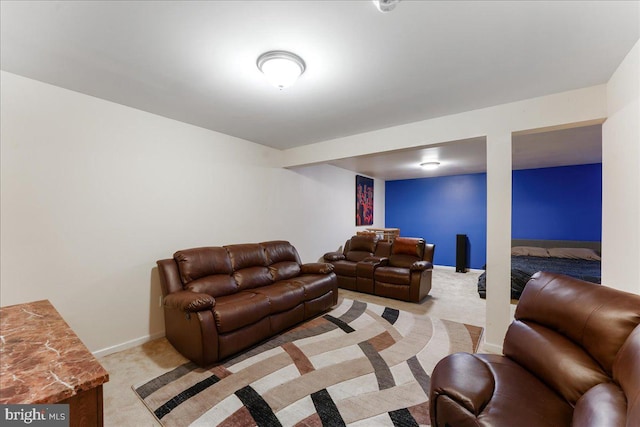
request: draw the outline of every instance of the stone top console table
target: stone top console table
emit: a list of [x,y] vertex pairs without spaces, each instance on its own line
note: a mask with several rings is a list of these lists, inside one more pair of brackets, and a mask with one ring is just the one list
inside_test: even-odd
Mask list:
[[44,300],[0,308],[0,404],[35,404],[64,403],[70,405],[70,425],[101,426],[103,422],[102,405],[102,385],[109,380],[109,374],[89,351],[48,300]]

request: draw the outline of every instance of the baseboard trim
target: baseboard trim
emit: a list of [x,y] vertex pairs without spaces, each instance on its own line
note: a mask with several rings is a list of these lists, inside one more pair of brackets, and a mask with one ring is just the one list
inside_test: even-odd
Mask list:
[[103,357],[108,355],[132,348],[145,343],[165,336],[165,332],[161,331],[156,333],[137,338],[126,342],[92,352],[93,355],[97,358]]

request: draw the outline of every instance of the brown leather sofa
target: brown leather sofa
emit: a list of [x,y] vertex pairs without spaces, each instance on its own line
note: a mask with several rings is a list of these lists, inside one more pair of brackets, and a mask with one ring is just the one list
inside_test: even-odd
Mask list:
[[177,251],[172,258],[157,261],[164,300],[164,310],[166,337],[181,354],[201,366],[206,366],[240,351],[320,313],[335,305],[338,298],[337,280],[331,264],[323,263],[302,264],[297,251],[288,241],[271,241],[260,243],[197,248]]
[[431,284],[433,265],[433,257],[435,245],[426,243],[422,238],[396,237],[392,243],[381,241],[374,235],[357,235],[349,239],[345,244],[342,252],[330,252],[324,255],[324,260],[332,264],[338,279],[338,286],[342,288],[376,295],[413,302],[418,302],[428,295],[431,288]]
[[508,329],[504,342],[503,355],[458,353],[445,357],[434,367],[430,388],[430,415],[433,426],[542,426],[555,427],[566,426],[587,427],[640,426],[640,308],[640,296],[561,275],[549,273],[536,273],[527,284],[515,312],[515,319]]

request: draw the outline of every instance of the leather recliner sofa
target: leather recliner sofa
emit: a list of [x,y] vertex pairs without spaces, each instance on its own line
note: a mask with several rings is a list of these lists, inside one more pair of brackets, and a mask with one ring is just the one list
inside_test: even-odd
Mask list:
[[297,251],[288,241],[271,241],[260,243],[197,248],[177,251],[172,258],[157,261],[164,300],[164,311],[166,336],[170,343],[184,356],[203,367],[236,353],[322,312],[337,304],[338,297],[337,280],[332,264],[324,263],[302,264]]
[[509,327],[504,340],[503,355],[457,353],[446,357],[437,364],[432,374],[430,389],[430,415],[433,426],[546,426],[551,427],[572,426],[587,427],[640,426],[640,308],[640,296],[557,274],[538,272],[529,280],[516,309],[515,319]]
[[346,241],[342,252],[330,252],[324,255],[324,260],[332,264],[338,279],[338,286],[342,288],[397,299],[413,302],[418,302],[428,295],[431,288],[434,249],[435,245],[426,243],[422,238],[396,237],[392,243],[381,241],[374,235],[356,235]]

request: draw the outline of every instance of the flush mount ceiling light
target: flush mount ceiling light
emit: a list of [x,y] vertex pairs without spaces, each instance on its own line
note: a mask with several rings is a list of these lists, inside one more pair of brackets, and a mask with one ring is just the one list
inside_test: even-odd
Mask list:
[[299,56],[287,51],[270,51],[261,55],[257,60],[257,66],[265,76],[268,82],[280,89],[291,86],[304,72],[306,68],[305,62]]
[[420,163],[420,166],[425,170],[434,170],[438,168],[440,164],[440,162],[434,161],[428,161],[430,162],[426,162]]
[[373,2],[378,10],[383,13],[388,12],[394,9],[397,4],[401,0],[373,0]]

